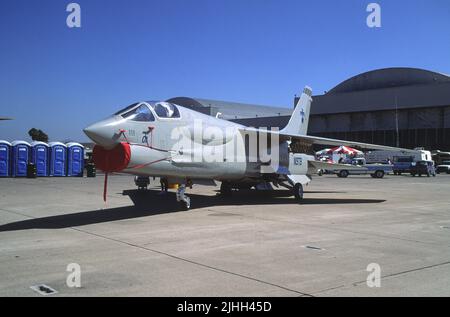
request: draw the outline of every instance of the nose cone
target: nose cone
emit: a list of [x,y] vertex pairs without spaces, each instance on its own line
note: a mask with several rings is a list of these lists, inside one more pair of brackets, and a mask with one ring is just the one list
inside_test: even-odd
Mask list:
[[118,140],[120,136],[118,133],[118,129],[116,125],[115,126],[116,120],[112,119],[107,119],[93,124],[83,129],[83,132],[93,141],[97,144],[107,149],[112,148],[120,142]]

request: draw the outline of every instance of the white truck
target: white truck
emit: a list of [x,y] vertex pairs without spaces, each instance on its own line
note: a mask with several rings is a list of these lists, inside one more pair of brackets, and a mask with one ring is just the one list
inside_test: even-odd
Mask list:
[[431,162],[432,160],[432,155],[430,151],[425,150],[422,148],[415,148],[414,151],[405,152],[403,151],[372,151],[365,154],[365,158],[368,163],[385,163],[389,161],[393,164],[393,171],[394,175],[400,175],[403,173],[410,173],[413,166],[416,162],[426,161]]
[[394,163],[394,158],[405,157],[412,157],[412,162],[425,161],[431,161],[432,157],[431,152],[423,149],[424,148],[415,148],[414,151],[416,152],[409,152],[407,153],[403,151],[382,151],[378,150],[367,152],[364,156],[368,164],[375,163],[385,163],[389,160]]
[[367,164],[365,158],[355,158],[351,160],[351,164],[345,164],[346,166],[341,168],[338,170],[334,170],[333,173],[342,178],[346,178],[350,175],[365,175],[369,174],[372,178],[383,178],[385,174],[392,173],[393,169],[393,165],[389,164],[381,164],[377,163],[373,164]]

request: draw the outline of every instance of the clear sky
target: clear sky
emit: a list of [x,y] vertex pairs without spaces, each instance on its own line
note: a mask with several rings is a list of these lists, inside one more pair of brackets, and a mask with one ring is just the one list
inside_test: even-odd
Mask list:
[[48,133],[52,141],[70,139],[86,141],[82,128],[135,101],[185,96],[291,107],[294,94],[299,92],[304,85],[310,85],[317,95],[353,75],[378,68],[398,66],[422,68],[450,74],[450,0],[391,0],[375,1],[381,5],[381,28],[368,28],[366,24],[366,6],[372,1],[352,0],[329,1],[271,0],[162,0],[155,1],[133,0],[77,0],[81,7],[81,28],[68,28],[66,6],[73,1],[57,0],[1,0],[0,5],[0,116],[15,117],[14,121],[0,121],[0,139],[28,139],[27,131],[33,126]]

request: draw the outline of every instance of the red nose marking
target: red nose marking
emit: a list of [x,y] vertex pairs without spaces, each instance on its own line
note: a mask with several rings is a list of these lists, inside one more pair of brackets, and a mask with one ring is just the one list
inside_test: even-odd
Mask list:
[[130,146],[127,142],[122,142],[112,149],[108,150],[98,145],[95,145],[93,151],[93,160],[97,168],[106,172],[118,172],[126,168],[130,161],[131,155],[131,151]]

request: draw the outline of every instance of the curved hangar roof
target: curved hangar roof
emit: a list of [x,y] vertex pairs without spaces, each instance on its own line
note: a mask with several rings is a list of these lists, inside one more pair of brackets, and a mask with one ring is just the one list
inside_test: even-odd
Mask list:
[[388,88],[404,86],[419,85],[441,83],[450,81],[450,77],[441,73],[415,68],[384,68],[363,73],[350,78],[342,82],[328,92],[328,94],[359,91],[365,90]]
[[[432,71],[414,68],[397,67],[373,70],[352,77],[342,82],[325,94],[313,96],[313,102],[310,114],[314,115],[340,113],[374,111],[411,108],[450,106],[450,76]],[[279,117],[275,120],[291,115],[292,108],[268,106],[186,97],[177,97],[167,100],[169,101],[195,110],[204,113],[215,116],[217,112],[222,113],[222,118],[231,120],[252,118],[262,122],[264,117]]]
[[385,68],[362,73],[342,82],[325,94],[317,96],[313,96],[313,105],[311,111],[312,114],[325,114],[376,111],[398,109],[433,107],[446,106],[450,105],[450,76],[431,71],[413,68]]

